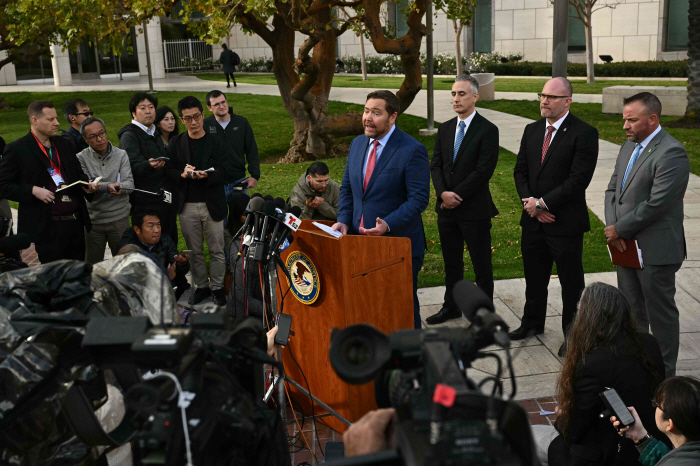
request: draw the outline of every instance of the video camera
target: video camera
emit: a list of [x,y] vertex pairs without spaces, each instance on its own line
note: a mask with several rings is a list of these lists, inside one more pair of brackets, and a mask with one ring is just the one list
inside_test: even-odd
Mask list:
[[[519,405],[503,395],[500,358],[496,352],[480,352],[494,342],[504,349],[512,380],[511,399],[516,389],[506,325],[494,312],[492,301],[474,283],[463,281],[454,286],[454,294],[461,311],[473,324],[467,328],[437,328],[422,330],[398,330],[387,336],[371,326],[363,324],[354,325],[341,330],[334,329],[331,340],[330,359],[332,367],[341,379],[351,384],[362,384],[373,380],[377,404],[381,408],[392,407],[396,409],[394,433],[396,450],[345,459],[332,464],[339,465],[405,465],[409,466],[436,465],[533,465],[537,462],[527,415]],[[474,360],[487,357],[497,360],[497,373],[478,384],[468,377],[466,371]],[[490,396],[481,392],[481,388],[489,381],[494,383]]]
[[[0,371],[5,388],[0,399],[0,464],[90,464],[90,455],[131,443],[134,464],[262,464],[289,464],[285,427],[276,413],[257,401],[253,395],[252,374],[265,364],[278,365],[266,352],[267,341],[258,320],[252,318],[232,323],[224,308],[216,306],[206,307],[196,314],[188,328],[162,326],[165,316],[162,299],[160,320],[133,310],[131,316],[118,316],[121,310],[99,305],[90,292],[90,265],[75,261],[58,261],[5,280],[16,284],[5,289],[0,308],[0,361],[4,365],[23,367],[22,371]],[[124,413],[112,429],[104,428],[104,417],[96,415],[106,408],[116,411],[115,406]],[[136,255],[131,261],[145,260],[144,265],[151,266],[149,260]],[[124,262],[128,256],[120,256],[112,260]],[[46,300],[50,295],[66,298]]]

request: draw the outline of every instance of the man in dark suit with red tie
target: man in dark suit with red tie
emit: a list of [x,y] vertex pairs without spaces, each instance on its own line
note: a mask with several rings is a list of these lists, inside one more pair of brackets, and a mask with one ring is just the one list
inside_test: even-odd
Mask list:
[[[565,337],[569,326],[574,320],[578,301],[585,286],[582,262],[583,234],[591,230],[585,195],[585,191],[593,177],[598,155],[598,131],[569,112],[572,99],[572,85],[566,78],[555,78],[548,81],[539,95],[542,119],[527,126],[523,134],[514,172],[516,188],[523,203],[521,248],[526,282],[526,301],[521,326],[509,334],[513,341],[544,333],[549,279],[555,262],[562,289],[563,310],[562,315],[562,327]],[[563,356],[564,344],[558,354]]]
[[338,221],[332,228],[344,234],[352,233],[373,236],[389,236],[406,237],[411,240],[414,307],[414,326],[419,329],[421,325],[417,295],[417,276],[422,267],[426,243],[421,214],[429,204],[430,176],[426,147],[394,125],[399,111],[399,100],[391,91],[381,90],[368,93],[363,116],[365,134],[354,139],[351,144],[340,191]]
[[454,285],[464,277],[463,249],[466,243],[473,265],[477,285],[492,298],[494,289],[491,248],[491,218],[499,214],[490,195],[489,183],[498,161],[499,145],[499,132],[497,127],[475,111],[475,105],[478,99],[478,83],[474,77],[462,75],[457,77],[452,89],[452,105],[458,116],[440,125],[435,143],[431,169],[431,174],[437,197],[436,210],[445,271],[446,290],[442,310],[425,320],[430,324],[437,324],[462,316],[452,295]]

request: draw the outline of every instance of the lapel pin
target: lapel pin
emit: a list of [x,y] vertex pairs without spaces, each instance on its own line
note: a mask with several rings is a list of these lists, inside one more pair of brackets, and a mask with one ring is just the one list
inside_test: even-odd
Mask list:
[[563,131],[566,132],[568,128],[563,128]]
[[651,153],[652,152],[652,148],[651,150],[650,148],[648,152]]

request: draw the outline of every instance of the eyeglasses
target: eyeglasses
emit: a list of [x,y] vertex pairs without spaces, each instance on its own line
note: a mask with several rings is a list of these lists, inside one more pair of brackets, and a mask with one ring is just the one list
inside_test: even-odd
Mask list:
[[659,410],[664,411],[662,407],[652,398],[651,401],[650,399],[652,405],[654,408],[658,408]]
[[106,138],[106,131],[104,130],[102,130],[96,134],[90,136],[85,138],[88,141],[97,141],[95,140]]
[[203,115],[202,113],[200,113],[190,116],[182,117],[182,121],[187,124],[191,123],[193,121],[198,121],[202,119]]
[[317,180],[312,177],[311,179],[317,184],[322,185],[324,186],[329,184],[331,180],[330,179],[330,178],[326,180],[321,181]]
[[539,93],[537,94],[540,100],[546,100],[544,99],[552,100],[561,99],[559,98],[566,99],[572,97],[570,96],[563,96],[549,95],[541,93]]
[[225,99],[223,102],[213,103],[211,105],[212,107],[216,107],[225,106],[227,105],[227,101]]
[[93,115],[95,113],[91,111],[87,111],[89,112],[76,113],[72,115],[79,116],[84,116],[89,117]]

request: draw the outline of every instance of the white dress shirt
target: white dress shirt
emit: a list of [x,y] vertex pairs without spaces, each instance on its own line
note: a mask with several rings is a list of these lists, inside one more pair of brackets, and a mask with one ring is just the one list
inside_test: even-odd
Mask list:
[[[381,138],[377,140],[379,143],[376,153],[375,167],[378,162],[384,147],[390,138],[393,133],[395,129],[395,125],[393,125],[389,132]],[[370,153],[371,153],[373,144],[376,139],[370,138],[369,147],[365,155],[363,166],[363,182],[365,176]]]
[[148,135],[153,137],[155,133],[156,129],[156,128],[155,124],[152,124],[150,128],[146,126],[135,120],[131,120],[133,121],[131,123],[137,126],[147,133]]
[[455,133],[455,142],[458,133],[460,130],[459,125],[461,121],[465,122],[464,134],[466,135],[466,133],[476,113],[475,109],[468,117],[463,120],[458,115],[458,119],[456,128]]

